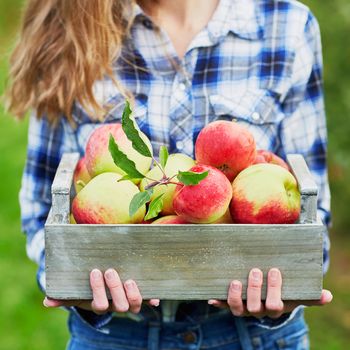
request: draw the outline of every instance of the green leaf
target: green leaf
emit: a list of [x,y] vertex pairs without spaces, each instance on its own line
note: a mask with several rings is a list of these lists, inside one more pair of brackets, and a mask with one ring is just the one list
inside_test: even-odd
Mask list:
[[136,167],[135,163],[131,160],[129,160],[125,154],[119,149],[112,135],[110,133],[109,144],[109,150],[113,159],[115,164],[124,171],[127,175],[128,176],[133,179],[140,179],[144,178],[144,175],[139,172],[136,168]]
[[134,216],[139,209],[140,208],[144,205],[151,200],[151,196],[153,192],[152,190],[148,190],[146,191],[137,193],[132,199],[129,206],[129,216],[132,217]]
[[137,151],[144,156],[148,157],[152,157],[152,153],[151,152],[146,144],[140,136],[139,132],[136,128],[133,121],[130,117],[130,116],[132,112],[130,108],[130,104],[127,100],[126,103],[122,116],[122,128],[124,131],[127,137],[132,143],[133,148]]
[[177,177],[179,181],[185,185],[196,185],[198,184],[204,179],[208,176],[209,171],[201,172],[203,173],[198,173],[190,171],[183,171],[185,172],[179,171]]
[[128,175],[125,175],[120,179],[117,181],[119,182],[130,180],[133,180],[134,178]]
[[159,159],[160,163],[164,169],[167,163],[168,158],[169,154],[166,146],[162,145],[160,148],[159,155]]
[[163,207],[163,198],[164,193],[160,195],[153,200],[152,201],[149,206],[148,211],[144,219],[147,220],[149,220],[158,216],[158,215],[161,211]]

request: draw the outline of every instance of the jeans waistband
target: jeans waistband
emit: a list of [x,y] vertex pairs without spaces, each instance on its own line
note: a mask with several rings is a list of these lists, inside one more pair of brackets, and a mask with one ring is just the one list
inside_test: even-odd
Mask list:
[[[128,312],[124,314],[116,313],[112,316],[119,318],[120,317],[126,317],[138,321],[144,321],[157,322],[159,321],[167,323],[176,322],[186,322],[190,321],[198,323],[208,319],[214,316],[223,315],[231,312],[227,309],[220,309],[210,305],[205,301],[196,301],[192,302],[180,302],[176,309],[174,310],[173,315],[169,315],[168,312],[164,308],[162,302],[160,303],[159,307],[152,307],[146,304],[143,305],[140,314],[135,314]],[[165,311],[167,313],[165,316]]]

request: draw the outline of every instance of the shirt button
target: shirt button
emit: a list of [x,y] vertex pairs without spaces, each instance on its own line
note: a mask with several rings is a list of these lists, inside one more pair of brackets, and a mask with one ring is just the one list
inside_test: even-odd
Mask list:
[[253,120],[258,121],[260,118],[260,114],[258,112],[254,112],[251,117],[252,117]]
[[179,87],[181,91],[185,91],[186,89],[186,85],[184,83],[180,83],[179,86]]
[[189,331],[183,334],[183,338],[184,342],[188,344],[190,343],[194,343],[196,341],[196,337],[197,338],[195,333],[191,331]]
[[148,19],[144,19],[143,22],[143,24],[146,28],[151,30],[152,28],[153,30],[153,25],[151,21]]
[[177,141],[176,144],[177,149],[179,150],[183,149],[184,145],[184,142],[182,141]]

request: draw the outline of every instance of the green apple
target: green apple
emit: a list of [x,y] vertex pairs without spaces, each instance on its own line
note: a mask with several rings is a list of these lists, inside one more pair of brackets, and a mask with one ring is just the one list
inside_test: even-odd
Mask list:
[[[176,175],[180,171],[186,171],[195,165],[195,161],[190,157],[184,154],[176,153],[170,155],[164,170],[167,177],[171,177]],[[163,208],[161,212],[162,215],[168,215],[175,214],[173,207],[173,202],[174,192],[177,185],[171,184],[166,185],[159,185],[155,187],[152,195],[150,200],[152,200],[162,194],[163,194]],[[159,168],[160,167],[155,166],[145,175],[149,178],[156,180],[162,180],[163,174]],[[152,182],[144,177],[140,184],[140,190],[144,191],[147,185],[148,185]],[[174,177],[173,182],[177,182],[178,181],[177,177]]]
[[86,158],[84,157],[82,158],[81,158],[77,164],[74,174],[74,179],[73,177],[75,191],[77,193],[90,181],[91,177],[86,167]]
[[[121,151],[126,154],[128,158],[134,162],[138,171],[143,174],[149,171],[152,162],[152,158],[143,156],[133,148],[131,143],[124,132],[121,124],[116,123],[102,125],[94,131],[89,138],[86,148],[86,166],[89,173],[92,177],[105,172],[115,172],[125,176],[125,172],[116,165],[113,160],[108,148],[110,133],[114,138],[116,143]],[[146,135],[139,131],[140,136],[144,141],[152,153],[152,146]],[[136,180],[133,182],[137,183],[140,182]]]
[[80,191],[74,199],[72,205],[72,212],[75,219],[78,224],[118,224],[141,223],[145,215],[146,209],[145,204],[140,208],[133,217],[129,217],[129,206],[132,199],[139,191],[138,187],[131,181],[127,181],[117,182],[123,177],[116,173],[107,172],[96,176]]

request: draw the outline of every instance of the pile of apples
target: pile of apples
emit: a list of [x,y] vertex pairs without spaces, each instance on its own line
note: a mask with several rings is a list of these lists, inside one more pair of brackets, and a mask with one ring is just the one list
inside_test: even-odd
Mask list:
[[[81,224],[137,224],[141,223],[164,224],[222,224],[226,223],[279,224],[287,224],[296,222],[300,213],[300,196],[296,180],[283,160],[269,151],[257,150],[253,135],[237,122],[214,121],[202,129],[195,143],[195,160],[185,154],[177,153],[163,156],[163,168],[154,157],[147,157],[138,152],[126,135],[120,123],[104,124],[92,133],[87,144],[85,156],[79,161],[74,174],[74,183],[77,194],[72,203],[72,221]],[[115,162],[109,149],[110,134],[120,150],[133,162],[140,173],[146,175],[141,179],[128,179],[124,172]],[[130,204],[135,198],[141,198],[140,193],[151,189],[149,202],[139,204],[138,210],[131,213]],[[179,171],[191,176],[198,174],[204,178],[196,184],[185,184],[180,181]],[[147,210],[153,200],[154,208],[162,202],[153,218],[145,217]],[[140,130],[139,135],[152,153],[151,143]]]

